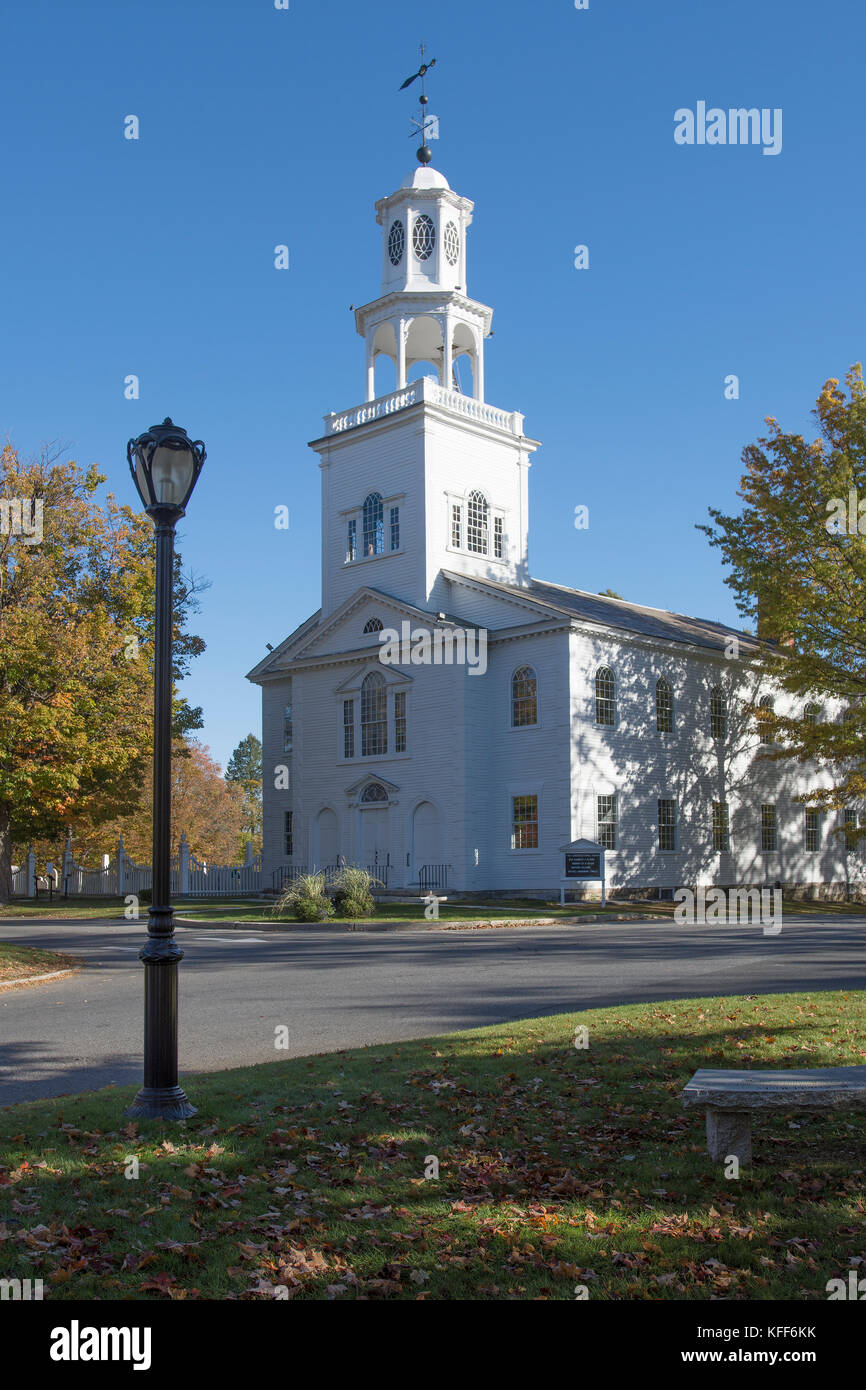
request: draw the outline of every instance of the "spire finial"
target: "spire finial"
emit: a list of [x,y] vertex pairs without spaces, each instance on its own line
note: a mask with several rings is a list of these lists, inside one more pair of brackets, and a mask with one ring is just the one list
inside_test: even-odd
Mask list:
[[429,119],[426,112],[426,108],[429,100],[425,90],[425,76],[436,63],[436,58],[432,59],[429,63],[425,61],[426,47],[423,41],[420,45],[420,56],[421,60],[419,70],[406,79],[401,85],[400,90],[407,89],[416,79],[421,78],[420,110],[420,119],[416,120],[412,117],[412,122],[415,127],[413,134],[420,134],[422,142],[416,153],[419,163],[426,165],[432,162],[432,151],[427,143],[427,127]]

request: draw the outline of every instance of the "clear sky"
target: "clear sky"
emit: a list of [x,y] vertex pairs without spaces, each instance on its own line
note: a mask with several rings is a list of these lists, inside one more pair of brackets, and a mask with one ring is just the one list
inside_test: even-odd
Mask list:
[[[378,296],[380,243],[373,202],[398,186],[415,159],[409,124],[417,100],[397,87],[415,67],[421,38],[438,61],[428,88],[441,131],[433,162],[476,207],[469,248],[469,293],[496,309],[486,360],[486,399],[526,415],[526,432],[544,443],[531,469],[531,568],[537,577],[594,591],[611,587],[633,601],[738,623],[717,555],[694,528],[710,505],[734,506],[742,447],[759,435],[766,414],[805,432],[820,385],[864,356],[864,0],[593,0],[581,11],[569,0],[443,0],[438,4],[295,0],[278,12],[271,0],[13,4],[0,20],[3,79],[0,89],[0,429],[26,454],[55,439],[82,465],[98,462],[120,500],[135,501],[125,462],[126,439],[168,414],[206,442],[209,457],[181,531],[185,563],[212,581],[195,626],[209,644],[183,691],[205,710],[204,739],[223,762],[249,729],[260,730],[259,694],[243,674],[320,604],[319,468],[306,442],[322,433],[322,415],[363,400],[363,347],[348,309]],[[782,152],[764,156],[761,146],[675,144],[674,112],[706,106],[782,108]],[[274,269],[274,245],[290,246],[290,270]],[[590,506],[590,530],[573,528],[576,505]],[[290,530],[273,527],[276,505],[290,506]],[[589,270],[574,269],[575,245],[589,246]],[[124,139],[124,118],[139,117],[140,139]],[[124,379],[139,376],[140,399],[125,400]],[[739,376],[739,400],[725,400],[726,375]]]

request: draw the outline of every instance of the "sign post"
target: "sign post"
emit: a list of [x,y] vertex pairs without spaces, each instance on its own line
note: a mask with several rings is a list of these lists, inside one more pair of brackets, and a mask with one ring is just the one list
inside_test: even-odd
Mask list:
[[565,906],[565,892],[567,887],[581,881],[600,881],[602,888],[602,908],[606,907],[605,850],[601,844],[585,839],[579,839],[560,847],[560,851],[564,856],[563,872],[561,878],[560,903]]

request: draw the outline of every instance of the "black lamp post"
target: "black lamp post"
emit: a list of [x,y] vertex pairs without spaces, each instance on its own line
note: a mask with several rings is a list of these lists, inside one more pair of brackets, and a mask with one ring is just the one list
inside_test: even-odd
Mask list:
[[148,940],[139,955],[145,966],[144,1084],[125,1114],[132,1117],[182,1119],[197,1113],[178,1084],[177,1037],[177,967],[184,954],[174,939],[173,911],[170,902],[170,844],[173,592],[174,535],[177,522],[182,517],[206,457],[204,443],[190,440],[185,431],[168,418],[128,444],[127,452],[131,472],[143,504],[155,527],[156,549],[154,703],[153,849],[151,901],[148,922]]

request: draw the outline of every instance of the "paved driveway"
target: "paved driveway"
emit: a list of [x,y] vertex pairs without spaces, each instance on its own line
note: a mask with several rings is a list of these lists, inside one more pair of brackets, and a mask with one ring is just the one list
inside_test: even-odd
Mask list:
[[[290,1056],[400,1040],[491,1023],[603,1005],[691,996],[866,987],[866,918],[788,920],[779,936],[764,936],[760,928],[634,924],[471,931],[332,932],[322,931],[257,932],[198,928],[177,929],[186,954],[181,966],[181,1062],[183,1071],[211,1070],[275,1060],[274,1028],[289,1026]],[[141,924],[94,922],[41,925],[5,920],[0,926],[0,939],[77,953],[87,965],[75,978],[0,993],[0,1103],[141,1080],[143,969],[136,955],[145,935]]]

